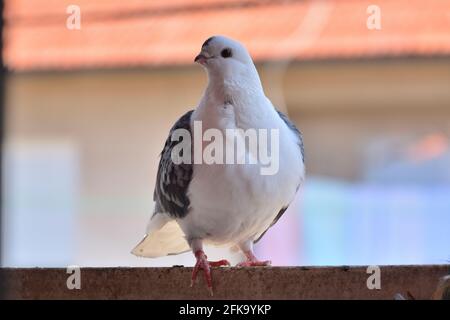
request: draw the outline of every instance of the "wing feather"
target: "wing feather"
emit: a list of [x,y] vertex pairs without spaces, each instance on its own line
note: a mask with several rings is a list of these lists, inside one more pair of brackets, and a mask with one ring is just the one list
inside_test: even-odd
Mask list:
[[189,246],[180,227],[175,219],[186,217],[190,207],[190,201],[187,195],[187,191],[192,177],[192,164],[188,163],[175,164],[172,160],[172,151],[175,146],[183,141],[172,141],[172,136],[175,130],[179,129],[183,129],[187,130],[191,133],[190,119],[193,111],[189,111],[178,120],[171,129],[161,154],[154,193],[155,208],[147,229],[147,233],[143,240],[131,251],[136,256],[148,257],[152,258],[181,253],[189,250]]
[[190,205],[190,201],[187,195],[187,191],[192,177],[193,167],[191,163],[187,163],[175,164],[172,160],[172,151],[175,146],[183,141],[172,141],[171,137],[174,131],[178,129],[188,130],[191,134],[190,118],[191,120],[192,110],[182,116],[175,124],[172,128],[162,151],[158,169],[157,178],[154,193],[154,200],[156,204],[154,214],[162,213],[166,213],[175,218],[181,218],[187,215]]
[[[285,114],[280,111],[277,110],[277,112],[281,118],[293,133],[297,136],[298,140],[298,144],[301,152],[302,160],[304,163],[304,152],[303,137],[301,132],[300,131],[290,119]],[[280,210],[270,225],[254,242],[255,243],[259,241],[265,234],[268,230],[270,228],[278,222],[278,221],[287,209],[289,207],[289,203],[287,206],[281,208]],[[300,186],[301,181],[299,181],[299,183],[297,187],[297,191]]]

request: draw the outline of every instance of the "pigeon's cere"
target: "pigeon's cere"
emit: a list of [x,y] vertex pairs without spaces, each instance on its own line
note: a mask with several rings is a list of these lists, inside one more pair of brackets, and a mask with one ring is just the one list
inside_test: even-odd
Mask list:
[[[211,266],[230,265],[226,260],[214,262],[208,261],[202,244],[237,246],[244,254],[247,259],[238,266],[269,266],[271,261],[260,261],[254,256],[253,245],[283,215],[304,180],[303,145],[301,133],[284,114],[276,110],[264,93],[259,76],[251,57],[245,47],[237,41],[221,36],[214,36],[204,42],[195,60],[207,70],[208,84],[198,106],[181,117],[174,125],[164,146],[159,164],[154,195],[155,209],[147,228],[147,235],[133,250],[134,255],[148,257],[158,257],[192,250],[196,259],[192,280],[193,284],[200,269],[204,272],[208,287],[212,293]],[[199,162],[193,161],[177,162],[174,156],[183,142],[189,141],[189,148],[178,155],[185,156],[196,152],[196,148],[204,147],[205,141],[196,139],[194,127],[199,121],[202,125],[201,134],[208,135],[208,130],[214,130],[226,136],[230,130],[237,130],[237,137],[245,148],[240,154],[253,161],[232,163],[219,161],[213,162],[209,161]],[[277,152],[278,166],[275,174],[261,174],[261,169],[265,164],[258,157],[265,148],[272,153]],[[257,135],[252,135],[252,130],[277,131],[276,139],[268,143],[267,139],[256,139],[256,149],[248,148],[246,142]],[[180,132],[195,136],[189,140],[173,139]],[[212,143],[218,143],[220,139],[208,139]]]

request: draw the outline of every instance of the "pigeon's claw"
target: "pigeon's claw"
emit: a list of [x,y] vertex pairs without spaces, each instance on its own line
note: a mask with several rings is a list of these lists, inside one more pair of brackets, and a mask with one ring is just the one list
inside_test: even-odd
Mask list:
[[205,253],[201,250],[197,250],[195,254],[197,261],[194,267],[192,274],[191,283],[191,288],[195,284],[198,273],[201,268],[203,270],[208,290],[212,296],[213,295],[212,282],[211,271],[210,267],[229,266],[231,265],[227,260],[213,261],[208,261]]
[[229,261],[224,259],[217,261],[208,261],[210,266],[210,267],[214,267],[229,266],[231,265]]
[[270,260],[262,261],[258,260],[252,251],[249,251],[245,252],[245,253],[247,260],[238,264],[237,263],[237,267],[244,267],[263,266],[271,266],[271,262]]

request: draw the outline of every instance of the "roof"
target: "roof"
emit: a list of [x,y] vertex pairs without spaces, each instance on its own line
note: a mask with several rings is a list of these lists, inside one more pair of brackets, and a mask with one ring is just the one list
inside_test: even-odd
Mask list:
[[381,8],[381,30],[369,30],[366,25],[367,9],[373,2],[361,0],[297,1],[175,0],[171,1],[153,0],[104,0],[100,1],[76,0],[81,9],[81,30],[66,29],[67,7],[73,0],[40,0],[38,6],[35,0],[5,0],[5,40],[4,59],[8,68],[14,70],[33,70],[128,67],[190,64],[206,38],[215,34],[227,35],[242,41],[249,49],[253,57],[259,61],[285,59],[303,60],[377,57],[384,56],[429,56],[450,54],[450,0],[377,0],[376,4]]

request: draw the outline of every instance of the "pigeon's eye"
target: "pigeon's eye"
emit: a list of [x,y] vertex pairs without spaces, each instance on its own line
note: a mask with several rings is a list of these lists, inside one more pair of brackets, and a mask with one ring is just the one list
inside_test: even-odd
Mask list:
[[221,56],[224,58],[228,58],[232,56],[232,52],[230,48],[226,48],[221,51]]

